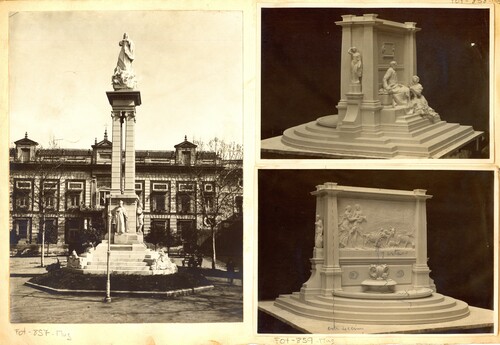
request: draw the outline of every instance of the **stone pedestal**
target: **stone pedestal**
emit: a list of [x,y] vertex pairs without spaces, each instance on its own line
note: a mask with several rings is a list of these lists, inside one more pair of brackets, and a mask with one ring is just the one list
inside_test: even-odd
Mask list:
[[323,224],[323,248],[314,248],[311,260],[311,276],[303,285],[300,291],[289,295],[282,295],[274,302],[277,307],[313,319],[366,324],[414,324],[451,321],[465,317],[470,313],[466,303],[437,294],[427,263],[427,241],[426,200],[432,197],[425,190],[417,189],[409,191],[340,186],[335,183],[324,183],[311,193],[316,197],[316,231],[321,228],[317,224]]
[[[393,95],[386,91],[378,92],[383,86],[383,78],[392,60],[397,62],[396,70],[398,83],[408,87],[412,77],[417,74],[416,47],[416,33],[420,30],[413,21],[401,23],[380,19],[376,14],[364,14],[363,16],[345,15],[336,24],[342,28],[340,100],[337,105],[338,114],[327,115],[301,125],[284,130],[283,136],[262,140],[262,151],[267,152],[290,154],[309,154],[351,158],[355,157],[372,158],[441,158],[482,137],[484,133],[476,131],[470,126],[464,126],[443,121],[438,117],[423,116],[406,113],[408,102],[403,106],[393,107]],[[362,57],[362,75],[359,84],[352,81],[352,56],[348,53],[354,46]]]
[[126,90],[113,91],[107,92],[107,96],[112,109],[111,115],[112,119],[112,140],[113,144],[112,155],[112,171],[110,201],[110,207],[111,217],[113,217],[113,211],[122,201],[127,215],[127,224],[125,232],[120,234],[116,233],[116,224],[112,218],[111,224],[113,232],[112,243],[121,244],[126,244],[143,243],[143,233],[136,233],[137,225],[137,197],[135,193],[135,135],[136,107],[141,105],[141,97],[139,91],[124,89]]

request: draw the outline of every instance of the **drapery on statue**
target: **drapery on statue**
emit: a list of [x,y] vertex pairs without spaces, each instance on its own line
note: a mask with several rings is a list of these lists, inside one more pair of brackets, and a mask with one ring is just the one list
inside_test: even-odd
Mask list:
[[398,82],[397,73],[395,69],[397,65],[396,61],[391,61],[390,65],[385,74],[383,78],[383,89],[389,94],[393,96],[393,101],[394,105],[407,105],[409,98],[409,94],[410,92],[408,87]]
[[136,85],[135,75],[132,68],[132,63],[135,57],[135,47],[133,41],[129,39],[128,34],[124,32],[123,39],[119,43],[121,48],[116,66],[112,78],[112,82],[114,90],[123,89],[134,89]]
[[142,233],[144,224],[144,216],[142,204],[139,200],[137,206],[137,212],[136,210],[137,216],[137,233]]
[[348,54],[351,55],[351,83],[354,84],[359,84],[361,79],[363,70],[362,65],[362,59],[361,54],[357,48],[356,47],[352,47],[348,49]]
[[319,215],[316,215],[315,228],[315,247],[318,248],[323,248],[323,222]]
[[428,104],[427,99],[422,95],[423,90],[423,86],[419,82],[420,80],[418,76],[413,76],[411,82],[409,86],[410,92],[409,113],[420,115],[428,118],[433,122],[440,119],[439,114],[432,109]]
[[119,201],[119,206],[116,207],[113,211],[114,223],[115,221],[116,227],[116,231],[118,234],[122,234],[126,232],[127,232],[128,224],[128,218],[127,213],[122,200]]

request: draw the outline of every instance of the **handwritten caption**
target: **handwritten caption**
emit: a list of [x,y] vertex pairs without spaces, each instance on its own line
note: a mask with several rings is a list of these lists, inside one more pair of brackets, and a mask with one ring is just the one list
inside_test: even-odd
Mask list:
[[17,328],[16,327],[15,332],[17,336],[21,336],[30,335],[36,337],[56,337],[65,339],[69,341],[73,340],[72,339],[70,333],[66,331],[58,329],[57,330],[53,330],[42,328],[27,329],[26,327],[22,328]]
[[456,4],[484,4],[488,3],[488,0],[451,0],[451,3]]
[[320,338],[314,337],[297,337],[293,336],[295,337],[274,337],[275,343],[276,344],[289,344],[293,345],[294,344],[315,344],[313,345],[320,344],[334,344],[334,339],[332,338],[328,338],[324,337]]
[[[314,336],[316,337],[304,336],[303,337],[297,336],[283,336],[279,337],[274,337],[274,343],[278,345],[301,345],[299,344],[320,345],[335,344],[336,342],[334,337],[320,337]],[[362,331],[363,328],[352,326],[339,326],[335,325],[332,327],[328,327],[328,331],[342,331],[347,332],[358,331]]]

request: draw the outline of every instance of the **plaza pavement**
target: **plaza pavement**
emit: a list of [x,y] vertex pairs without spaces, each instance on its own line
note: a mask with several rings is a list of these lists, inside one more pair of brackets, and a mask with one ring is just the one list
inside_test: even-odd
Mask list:
[[[40,267],[40,258],[19,258],[15,257],[10,259],[10,318],[12,323],[173,323],[243,322],[243,307],[242,284],[240,279],[235,280],[233,284],[229,284],[226,278],[210,276],[210,270],[206,270],[207,278],[214,284],[214,289],[191,295],[173,298],[137,297],[114,296],[111,291],[112,303],[103,303],[104,296],[68,295],[52,294],[24,285],[33,275],[46,273],[46,269]],[[56,258],[47,258],[45,264],[55,263]],[[210,267],[209,260],[204,259],[202,267]],[[181,259],[174,259],[179,265]]]

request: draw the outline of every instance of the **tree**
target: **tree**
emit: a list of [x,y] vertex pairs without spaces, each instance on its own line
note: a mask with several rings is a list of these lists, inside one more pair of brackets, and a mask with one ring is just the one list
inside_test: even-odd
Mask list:
[[164,227],[157,226],[153,226],[150,231],[145,237],[146,242],[148,242],[154,245],[155,246],[155,250],[157,249],[157,245],[167,245],[169,241],[168,230]]
[[212,265],[212,269],[216,269],[216,261],[217,257],[216,248],[216,241],[217,233],[223,223],[235,217],[235,214],[241,217],[242,211],[242,195],[243,189],[242,178],[243,176],[242,171],[243,149],[242,145],[234,143],[227,143],[217,138],[214,138],[206,144],[202,142],[196,142],[198,149],[198,154],[203,154],[203,152],[214,152],[213,164],[208,165],[200,164],[196,164],[191,167],[197,185],[198,197],[196,198],[198,210],[202,215],[204,225],[210,229],[212,244],[211,253]]
[[45,241],[43,242],[47,245],[47,250],[46,252],[48,256],[49,252],[50,244],[56,244],[58,239],[58,234],[57,227],[53,224],[47,228],[48,222],[46,222],[45,225],[44,229],[44,233],[45,235],[43,241],[40,235],[38,236],[40,237],[39,242]]
[[[41,267],[45,266],[44,258],[45,256],[45,244],[57,242],[57,235],[55,227],[51,226],[48,235],[46,230],[47,222],[47,216],[51,213],[57,215],[61,198],[60,193],[60,185],[63,173],[63,160],[60,159],[61,155],[56,149],[46,150],[40,148],[33,151],[29,158],[20,162],[15,162],[10,164],[20,164],[16,168],[20,173],[20,177],[29,187],[23,186],[23,190],[17,190],[17,186],[14,187],[15,193],[13,193],[12,200],[23,200],[22,203],[14,205],[17,209],[26,212],[38,213],[39,217],[39,226],[38,241],[41,245],[40,256],[41,254]],[[38,144],[33,142],[33,146]]]

